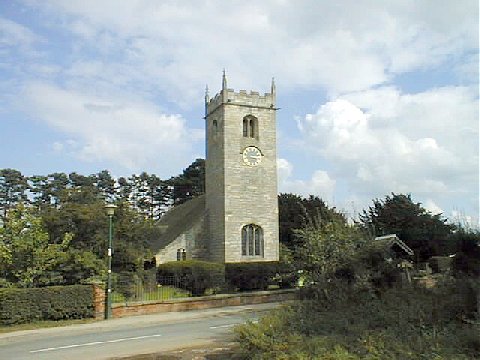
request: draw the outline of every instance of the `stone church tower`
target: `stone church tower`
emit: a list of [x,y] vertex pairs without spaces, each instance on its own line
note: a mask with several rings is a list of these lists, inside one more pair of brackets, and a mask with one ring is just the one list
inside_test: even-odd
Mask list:
[[205,97],[206,155],[206,187],[205,210],[206,250],[211,261],[224,262],[277,261],[279,256],[278,211],[277,188],[275,84],[272,79],[271,92],[261,95],[257,92],[235,91],[227,88],[227,80],[224,72],[223,77],[222,89],[214,98],[210,99],[207,92]]
[[278,261],[279,255],[278,205],[277,194],[275,85],[272,79],[271,92],[261,95],[257,92],[235,91],[227,88],[227,81],[224,73],[222,89],[214,98],[210,99],[207,92],[205,98],[206,156],[206,194],[192,199],[169,210],[160,220],[157,225],[163,233],[151,244],[157,263],[195,259],[224,263],[258,261]]

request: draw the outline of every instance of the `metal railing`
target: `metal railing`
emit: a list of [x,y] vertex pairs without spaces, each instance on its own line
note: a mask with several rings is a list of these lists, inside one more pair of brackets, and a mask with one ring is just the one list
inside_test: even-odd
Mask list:
[[118,281],[114,284],[112,302],[116,303],[143,302],[148,301],[165,301],[176,298],[182,298],[191,296],[190,292],[183,288],[179,282],[173,277],[168,277],[158,280],[158,283],[152,284],[147,284],[139,280],[135,281]]

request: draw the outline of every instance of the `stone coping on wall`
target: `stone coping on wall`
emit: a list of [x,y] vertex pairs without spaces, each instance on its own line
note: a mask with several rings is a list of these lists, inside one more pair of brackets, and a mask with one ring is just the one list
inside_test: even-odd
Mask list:
[[196,310],[205,309],[228,306],[235,306],[294,300],[297,295],[297,289],[282,289],[284,290],[261,291],[231,294],[218,294],[200,297],[180,298],[172,299],[164,301],[148,301],[134,302],[123,304],[113,304],[112,309],[112,313],[113,317],[122,317],[127,316],[166,312],[172,312]]

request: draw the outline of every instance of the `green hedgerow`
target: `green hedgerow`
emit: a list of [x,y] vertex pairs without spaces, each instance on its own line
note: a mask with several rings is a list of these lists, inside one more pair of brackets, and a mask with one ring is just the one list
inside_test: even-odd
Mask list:
[[0,324],[9,325],[25,323],[42,320],[80,319],[81,318],[94,317],[93,292],[91,285],[74,285],[70,286],[56,286],[40,288],[16,288],[0,289]]

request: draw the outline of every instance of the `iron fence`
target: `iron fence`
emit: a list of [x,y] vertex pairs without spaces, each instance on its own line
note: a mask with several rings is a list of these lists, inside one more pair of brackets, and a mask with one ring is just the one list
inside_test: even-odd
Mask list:
[[113,286],[113,291],[112,302],[115,303],[143,302],[148,301],[166,301],[175,298],[191,297],[191,293],[184,288],[178,279],[175,279],[173,276],[160,278],[157,282],[146,282],[139,279],[132,280],[132,279],[125,280],[121,279],[116,281]]

